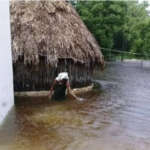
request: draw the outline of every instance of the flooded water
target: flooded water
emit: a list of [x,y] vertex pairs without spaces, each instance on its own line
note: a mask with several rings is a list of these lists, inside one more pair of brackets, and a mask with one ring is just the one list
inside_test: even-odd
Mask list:
[[141,68],[140,62],[113,62],[107,64],[107,67],[103,73],[95,72],[95,78],[100,84],[100,89],[97,91],[91,91],[78,95],[86,100],[79,102],[81,101],[74,100],[68,97],[67,100],[58,102],[56,101],[49,101],[47,98],[17,99],[16,104],[7,117],[4,123],[0,128],[0,150],[149,150],[150,148],[150,63],[147,62],[143,64],[143,68]]

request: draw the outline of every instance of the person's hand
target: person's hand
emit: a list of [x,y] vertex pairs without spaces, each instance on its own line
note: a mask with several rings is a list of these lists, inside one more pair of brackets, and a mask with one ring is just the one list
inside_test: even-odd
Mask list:
[[83,101],[85,99],[77,97],[76,96],[76,100],[81,101]]

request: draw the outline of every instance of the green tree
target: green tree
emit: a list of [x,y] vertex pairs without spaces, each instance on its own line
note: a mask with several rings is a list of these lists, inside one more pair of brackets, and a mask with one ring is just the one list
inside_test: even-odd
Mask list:
[[98,42],[101,46],[102,47],[112,48],[114,43],[113,41],[113,37],[114,33],[118,31],[119,28],[118,27],[124,24],[125,14],[127,6],[125,2],[121,2],[105,1],[87,1],[85,2],[78,2],[76,8],[79,14],[86,25],[93,34]]
[[[139,5],[137,1],[82,1],[78,2],[74,4],[74,6],[84,22],[88,28],[95,37],[101,47],[117,49],[125,51],[129,51],[139,53],[148,54],[150,49],[150,45],[148,41],[150,36],[150,19],[149,15],[147,10],[146,12],[146,8],[148,5],[147,1]],[[104,56],[107,52],[103,51]]]
[[[150,35],[150,20],[148,20],[144,22],[139,24],[139,25],[136,26],[136,28],[139,32],[139,33],[136,39],[134,39],[131,49],[132,52],[136,53],[140,53],[146,55],[150,55],[150,41],[149,43]],[[147,59],[150,58],[145,56],[146,60]]]
[[[143,22],[145,22],[148,18],[148,14],[146,10],[145,11],[145,6],[144,4],[138,5],[137,2],[127,2],[127,5],[126,20],[118,33],[121,33],[122,39],[122,43],[119,48],[119,49],[123,49],[125,51],[130,51],[133,44],[133,42],[137,37],[138,39],[139,33],[141,31],[137,30],[137,25],[138,25]],[[117,46],[117,43],[116,44]]]

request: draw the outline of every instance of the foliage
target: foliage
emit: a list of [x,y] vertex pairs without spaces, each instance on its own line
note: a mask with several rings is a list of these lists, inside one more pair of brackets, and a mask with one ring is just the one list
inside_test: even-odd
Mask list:
[[[73,4],[77,11],[88,28],[93,34],[101,47],[110,48],[127,51],[129,52],[133,52],[145,54],[150,54],[150,44],[149,40],[150,36],[150,18],[148,13],[149,12],[145,10],[148,5],[147,1],[141,4],[138,4],[137,1],[79,1],[75,3],[73,3]],[[103,54],[106,55],[109,53],[103,50]]]
[[137,30],[139,30],[139,32],[138,36],[133,42],[132,48],[131,51],[137,53],[141,53],[145,55],[149,55],[148,54],[150,55],[150,41],[149,43],[150,35],[150,21],[146,22],[144,22],[142,23],[137,26]]

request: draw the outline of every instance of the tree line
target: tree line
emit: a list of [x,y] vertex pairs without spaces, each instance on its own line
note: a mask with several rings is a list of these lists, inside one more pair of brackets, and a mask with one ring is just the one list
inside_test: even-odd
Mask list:
[[[137,1],[77,1],[73,1],[72,3],[75,8],[83,21],[86,25],[87,27],[90,31],[95,37],[100,46],[105,48],[122,50],[124,51],[144,54],[146,55],[150,54],[150,18],[149,13],[146,9],[148,6],[148,2],[144,2],[140,4],[139,5]],[[102,50],[103,54],[106,55],[109,53],[107,52]]]

